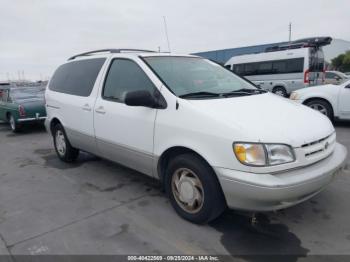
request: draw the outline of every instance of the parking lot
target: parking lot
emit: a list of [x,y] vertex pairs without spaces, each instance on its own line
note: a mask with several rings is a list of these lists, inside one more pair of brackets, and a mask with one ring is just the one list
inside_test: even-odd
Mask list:
[[[123,167],[87,154],[82,154],[77,162],[71,165],[60,162],[54,152],[50,136],[41,127],[33,127],[19,134],[13,134],[5,123],[0,123],[0,254],[66,254],[193,254],[232,255],[240,259],[253,261],[254,257],[244,255],[269,254],[290,254],[296,256],[291,260],[308,255],[336,254],[341,255],[350,254],[350,211],[349,207],[350,191],[350,173],[346,170],[322,193],[310,200],[297,206],[281,211],[257,215],[257,225],[252,226],[247,217],[229,210],[221,217],[208,225],[202,226],[192,224],[178,217],[156,181],[143,175]],[[350,123],[343,123],[336,126],[338,141],[350,148]]]

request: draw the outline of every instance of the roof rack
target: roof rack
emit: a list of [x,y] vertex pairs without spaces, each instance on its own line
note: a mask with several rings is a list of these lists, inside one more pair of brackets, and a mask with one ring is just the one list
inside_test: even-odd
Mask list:
[[137,49],[99,49],[101,50],[97,50],[86,52],[79,54],[73,56],[68,59],[68,61],[71,60],[73,60],[78,57],[85,56],[93,55],[93,54],[105,52],[114,53],[131,52],[156,52],[151,50]]
[[265,52],[270,52],[286,50],[291,49],[296,49],[306,47],[314,47],[318,48],[323,46],[328,45],[332,42],[332,38],[330,37],[314,37],[312,38],[306,38],[293,41],[289,43],[285,43],[281,45],[272,46],[265,49]]

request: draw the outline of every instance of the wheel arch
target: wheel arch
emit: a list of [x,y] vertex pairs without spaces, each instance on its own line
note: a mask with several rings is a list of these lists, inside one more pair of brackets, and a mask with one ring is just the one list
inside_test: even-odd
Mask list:
[[9,111],[7,111],[5,115],[6,115],[6,119],[9,121],[10,120],[11,112]]
[[172,146],[164,151],[160,156],[158,159],[156,167],[158,177],[161,182],[162,186],[164,186],[164,178],[166,169],[171,159],[179,155],[189,153],[193,154],[197,156],[204,161],[205,161],[215,174],[217,174],[215,172],[209,163],[201,154],[194,150],[188,147],[182,146]]
[[49,127],[50,127],[50,131],[52,135],[53,134],[53,130],[56,125],[58,124],[62,124],[60,120],[56,117],[55,117],[51,119]]
[[272,91],[273,91],[278,88],[283,88],[288,94],[287,89],[286,85],[285,85],[281,83],[278,83],[274,85],[272,89]]
[[317,97],[310,97],[304,100],[302,104],[305,105],[307,105],[308,102],[315,100],[321,100],[329,104],[332,110],[334,116],[336,116],[336,113],[334,105],[330,100],[320,96],[315,96]]

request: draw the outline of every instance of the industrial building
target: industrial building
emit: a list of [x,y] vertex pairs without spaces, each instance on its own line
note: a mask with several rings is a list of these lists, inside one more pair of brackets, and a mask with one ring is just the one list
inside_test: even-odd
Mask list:
[[193,55],[197,55],[217,62],[223,64],[225,64],[231,57],[236,56],[248,54],[264,52],[266,48],[287,43],[285,42],[281,42],[279,43],[275,43],[259,45],[251,46],[244,47],[232,48],[217,50],[203,52],[193,53]]
[[[288,42],[280,42],[276,43],[257,45],[244,47],[232,48],[217,50],[202,52],[197,52],[192,54],[196,55],[201,56],[205,58],[210,59],[219,63],[223,64],[227,62],[231,57],[236,56],[248,54],[264,52],[268,48],[273,46],[286,44]],[[345,40],[339,39],[333,39],[331,44],[323,48],[325,56],[326,61],[330,62],[332,58],[333,58],[340,54],[350,50],[350,42]]]

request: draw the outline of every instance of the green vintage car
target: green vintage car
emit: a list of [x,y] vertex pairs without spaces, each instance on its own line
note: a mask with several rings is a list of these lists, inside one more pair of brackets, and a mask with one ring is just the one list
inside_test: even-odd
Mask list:
[[46,118],[45,100],[44,97],[45,89],[41,87],[20,87],[0,86],[0,121],[4,121],[9,123],[13,132],[18,132],[26,123],[33,122],[38,122],[43,124]]

